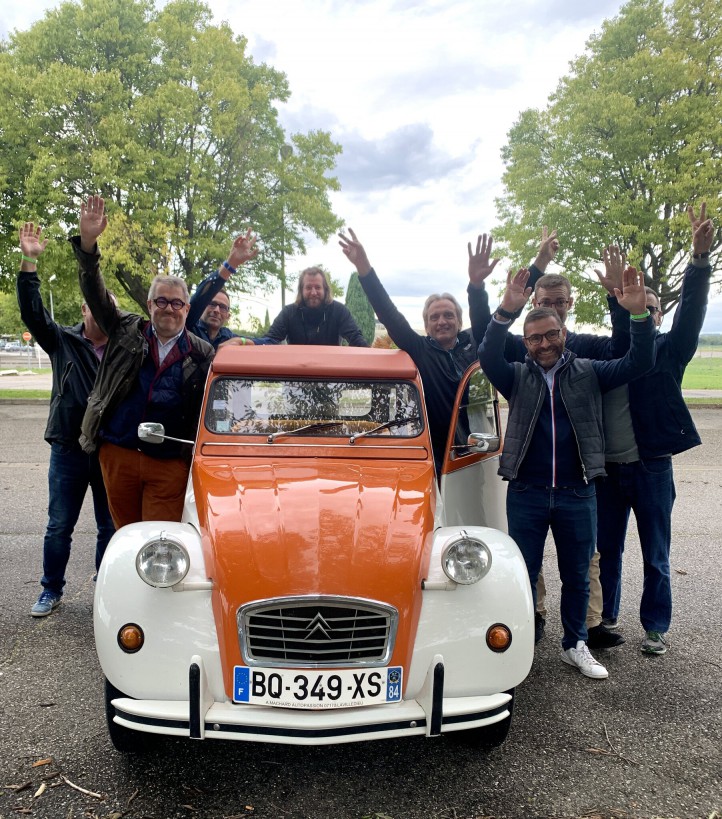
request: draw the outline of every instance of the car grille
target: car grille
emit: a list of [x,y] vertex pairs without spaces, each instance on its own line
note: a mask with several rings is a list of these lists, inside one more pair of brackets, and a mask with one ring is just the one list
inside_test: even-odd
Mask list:
[[397,610],[390,606],[363,599],[312,596],[271,600],[250,604],[239,609],[237,619],[243,659],[249,665],[305,667],[382,665],[388,662],[392,652],[398,619]]

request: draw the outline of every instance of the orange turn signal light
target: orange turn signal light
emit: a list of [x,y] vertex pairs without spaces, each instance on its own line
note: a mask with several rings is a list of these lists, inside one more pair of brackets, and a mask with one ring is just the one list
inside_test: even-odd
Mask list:
[[129,623],[120,628],[118,634],[118,643],[121,649],[127,653],[135,653],[141,649],[144,643],[144,633],[140,626],[133,623]]
[[506,651],[510,646],[512,642],[512,635],[510,630],[505,624],[496,623],[489,627],[486,634],[486,638],[487,646],[493,651],[499,653]]

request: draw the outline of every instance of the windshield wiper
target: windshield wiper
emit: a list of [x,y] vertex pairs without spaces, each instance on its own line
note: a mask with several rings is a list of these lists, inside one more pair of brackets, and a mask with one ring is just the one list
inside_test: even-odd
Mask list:
[[385,429],[387,429],[407,423],[418,421],[420,420],[418,416],[414,416],[412,417],[404,417],[392,420],[373,428],[351,436],[349,440],[349,444],[354,444],[356,440],[366,436],[374,434]]
[[343,425],[344,421],[325,421],[323,422],[318,422],[300,427],[294,430],[280,431],[269,434],[267,438],[267,443],[272,444],[278,437],[297,435],[306,432],[341,426]]

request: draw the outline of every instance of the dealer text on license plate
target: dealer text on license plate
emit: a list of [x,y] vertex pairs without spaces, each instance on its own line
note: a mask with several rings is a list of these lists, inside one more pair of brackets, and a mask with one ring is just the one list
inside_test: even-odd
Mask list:
[[331,670],[327,671],[267,668],[251,668],[237,665],[234,669],[234,702],[261,705],[295,708],[325,709],[371,705],[397,702],[401,701],[402,679],[402,666],[356,670]]

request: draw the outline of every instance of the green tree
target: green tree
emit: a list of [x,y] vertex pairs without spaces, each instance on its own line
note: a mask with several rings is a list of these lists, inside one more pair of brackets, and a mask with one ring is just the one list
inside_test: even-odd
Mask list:
[[[144,307],[149,278],[156,272],[180,274],[192,285],[210,273],[226,255],[231,236],[250,224],[260,237],[261,254],[231,281],[234,291],[277,282],[282,245],[286,257],[305,250],[304,231],[325,240],[340,226],[327,197],[339,185],[331,173],[340,149],[324,131],[285,135],[278,122],[276,106],[290,95],[285,75],[264,64],[256,65],[246,53],[246,40],[224,24],[212,25],[210,9],[198,0],[172,0],[158,11],[150,0],[84,0],[63,3],[26,31],[15,34],[0,47],[0,82],[5,90],[0,101],[0,287],[10,289],[16,263],[10,257],[17,225],[28,218],[40,222],[58,239],[76,228],[80,201],[91,192],[104,195],[111,220],[102,243],[105,273],[118,278],[119,288]],[[75,278],[75,266],[66,247],[52,269],[64,281]],[[293,145],[293,153],[283,161],[278,151],[285,142]]]
[[[692,240],[685,208],[705,201],[718,230],[713,250],[722,242],[719,182],[722,175],[722,34],[717,0],[675,0],[667,6],[660,0],[631,0],[587,42],[586,52],[574,62],[544,110],[525,110],[511,129],[503,152],[505,193],[496,203],[501,224],[494,236],[504,241],[515,264],[527,264],[536,252],[542,225],[558,228],[561,246],[557,260],[584,296],[576,301],[576,316],[587,321],[600,321],[604,308],[596,278],[588,275],[599,259],[603,247],[613,242],[627,252],[629,262],[644,271],[646,283],[659,293],[664,311],[676,304]],[[713,257],[715,273],[720,270],[720,260]]]
[[352,315],[365,339],[370,346],[373,343],[375,335],[375,314],[364,292],[359,280],[358,273],[354,271],[349,280],[346,295],[345,304]]

